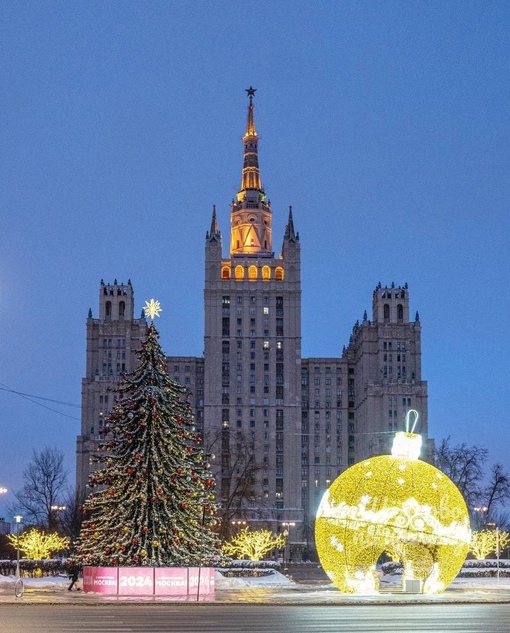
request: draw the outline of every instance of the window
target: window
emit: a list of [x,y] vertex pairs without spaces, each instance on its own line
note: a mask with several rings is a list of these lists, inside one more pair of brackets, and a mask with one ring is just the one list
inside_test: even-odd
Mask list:
[[235,278],[239,280],[244,279],[244,267],[240,265],[237,265],[235,269]]
[[223,296],[222,299],[222,305],[225,306],[229,306],[230,304],[230,296]]
[[256,280],[257,278],[257,267],[253,265],[249,267],[248,272],[248,279],[251,280]]
[[263,312],[265,315],[269,314],[269,306],[268,308],[267,306],[263,308]]
[[384,304],[384,309],[383,307],[384,315],[384,322],[389,322],[390,318],[390,305],[388,304]]
[[263,266],[262,271],[262,279],[265,281],[270,280],[270,270],[269,266]]
[[398,304],[397,307],[397,321],[400,323],[404,322],[403,321],[403,308],[402,304]]
[[227,266],[223,266],[221,271],[221,275],[222,279],[230,279],[230,268]]
[[125,313],[125,303],[124,301],[120,301],[119,304],[119,317],[120,319],[124,319]]
[[275,270],[275,279],[278,281],[283,281],[284,277],[284,269],[281,267],[277,267]]

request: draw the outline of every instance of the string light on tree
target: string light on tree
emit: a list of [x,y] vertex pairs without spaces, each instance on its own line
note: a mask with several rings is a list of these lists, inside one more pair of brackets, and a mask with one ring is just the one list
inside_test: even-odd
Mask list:
[[[469,549],[471,536],[467,507],[459,490],[446,475],[433,466],[419,459],[422,440],[420,435],[413,433],[419,413],[411,409],[406,416],[406,432],[396,432],[391,455],[374,457],[358,463],[348,469],[337,478],[323,496],[316,518],[316,543],[322,565],[331,580],[343,593],[378,593],[379,582],[375,567],[380,555],[386,552],[403,564],[403,587],[409,579],[421,580],[423,593],[438,593],[444,590],[455,577],[462,565]],[[410,414],[415,416],[413,427],[409,432]]]

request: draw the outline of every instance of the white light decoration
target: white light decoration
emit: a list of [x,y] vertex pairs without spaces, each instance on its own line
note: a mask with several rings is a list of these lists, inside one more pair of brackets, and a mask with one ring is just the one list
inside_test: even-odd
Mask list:
[[[354,465],[341,474],[324,494],[317,513],[315,530],[317,547],[322,566],[331,580],[344,593],[374,594],[378,592],[379,580],[375,566],[381,554],[386,553],[403,564],[403,587],[408,579],[421,580],[423,593],[439,593],[447,587],[461,568],[469,548],[471,535],[467,507],[459,490],[446,475],[430,464],[419,460],[422,437],[408,431],[396,433],[391,455],[374,457]],[[409,412],[405,424],[409,430]],[[413,410],[415,417],[413,430],[418,414]]]
[[161,315],[158,313],[163,312],[159,301],[152,299],[151,298],[150,302],[145,301],[144,312],[146,317],[150,317],[153,321],[155,316],[159,317]]

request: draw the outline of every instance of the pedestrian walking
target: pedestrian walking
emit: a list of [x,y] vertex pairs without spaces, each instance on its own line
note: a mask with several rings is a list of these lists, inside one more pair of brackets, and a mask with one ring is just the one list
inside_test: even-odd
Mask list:
[[[72,581],[68,588],[69,591],[71,591],[73,587],[78,580],[79,572],[79,570],[77,566],[73,566],[70,571],[69,575],[69,579]],[[76,590],[80,592],[80,589],[77,585]]]

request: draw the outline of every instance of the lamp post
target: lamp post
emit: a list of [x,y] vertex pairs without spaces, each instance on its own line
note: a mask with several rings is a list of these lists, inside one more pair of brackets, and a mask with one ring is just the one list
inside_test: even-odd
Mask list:
[[237,527],[238,532],[241,528],[241,526],[246,526],[247,523],[246,520],[232,520],[231,523],[234,527],[237,526]]
[[[482,513],[482,526],[485,526],[486,518],[486,514],[488,511],[488,507],[484,506],[478,506],[473,508],[474,512],[477,513]],[[479,523],[478,519],[477,521],[477,525]]]
[[491,522],[486,524],[486,525],[491,527],[495,527],[496,539],[496,547],[497,569],[497,582],[499,585],[500,573],[500,566],[499,561],[500,557],[499,536],[499,527],[493,522]]
[[19,579],[20,577],[20,568],[19,564],[20,560],[19,555],[19,525],[21,522],[23,517],[20,515],[15,515],[14,517],[16,524],[16,535],[17,553],[17,557],[16,578]]
[[290,558],[290,528],[295,526],[297,524],[294,522],[282,522],[281,525],[284,526],[284,535],[288,538],[284,548],[284,574],[288,573],[287,563]]

